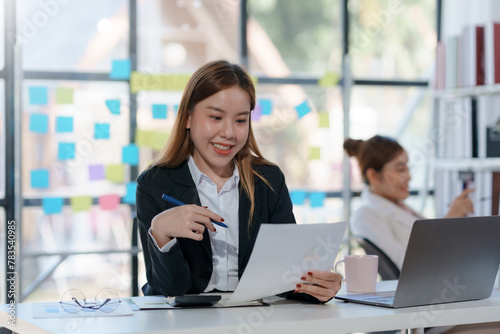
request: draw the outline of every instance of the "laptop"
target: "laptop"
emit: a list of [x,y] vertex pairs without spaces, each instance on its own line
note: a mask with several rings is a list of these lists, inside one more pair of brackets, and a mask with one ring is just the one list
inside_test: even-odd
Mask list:
[[394,308],[417,306],[484,299],[491,295],[500,263],[500,216],[489,216],[487,217],[472,217],[417,220],[413,226],[396,290],[372,293],[337,295],[336,299],[352,302]]

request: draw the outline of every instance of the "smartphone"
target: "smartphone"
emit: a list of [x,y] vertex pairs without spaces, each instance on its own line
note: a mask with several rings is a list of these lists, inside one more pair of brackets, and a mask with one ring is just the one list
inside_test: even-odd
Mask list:
[[213,306],[221,299],[221,295],[184,295],[182,296],[178,296],[174,297],[174,299],[170,304],[175,307],[185,307],[208,306]]

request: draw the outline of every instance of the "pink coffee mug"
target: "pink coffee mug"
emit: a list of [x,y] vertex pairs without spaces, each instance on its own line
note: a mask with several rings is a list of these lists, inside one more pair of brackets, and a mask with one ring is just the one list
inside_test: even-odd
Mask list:
[[376,287],[378,268],[378,256],[374,255],[346,255],[342,260],[337,262],[335,266],[335,270],[337,273],[337,267],[340,263],[344,263],[344,267],[345,277],[343,281],[346,283],[346,290],[349,292],[363,293],[374,292],[376,291]]

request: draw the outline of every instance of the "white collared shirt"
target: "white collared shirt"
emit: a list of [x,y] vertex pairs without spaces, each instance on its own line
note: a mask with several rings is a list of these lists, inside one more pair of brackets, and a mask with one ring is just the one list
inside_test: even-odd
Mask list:
[[217,289],[223,291],[234,291],[238,283],[239,223],[239,191],[238,187],[239,179],[239,173],[236,165],[231,177],[217,193],[217,186],[204,174],[199,170],[195,163],[191,155],[188,160],[188,166],[198,191],[199,196],[202,206],[207,206],[207,208],[225,219],[224,223],[228,225],[228,229],[214,224],[216,232],[208,231],[212,250],[212,256],[213,270],[211,278],[205,292]]
[[[238,283],[238,264],[239,242],[239,191],[238,187],[239,179],[239,173],[236,165],[231,177],[217,193],[217,186],[204,174],[197,167],[191,155],[188,159],[188,166],[194,182],[196,186],[200,200],[202,206],[207,206],[209,210],[223,217],[228,228],[225,228],[214,224],[216,232],[208,231],[209,235],[212,252],[212,259],[213,269],[211,278],[205,292],[217,289],[223,291],[234,291]],[[174,238],[160,249],[151,233],[151,227],[149,233],[155,245],[163,252],[168,252],[178,241]]]

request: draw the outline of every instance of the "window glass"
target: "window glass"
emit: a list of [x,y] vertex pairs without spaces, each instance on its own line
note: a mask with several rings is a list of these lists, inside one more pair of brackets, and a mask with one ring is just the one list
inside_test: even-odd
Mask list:
[[343,200],[340,198],[326,198],[323,207],[317,207],[311,208],[310,203],[307,203],[303,205],[294,205],[293,209],[294,215],[298,224],[307,224],[328,223],[332,223],[339,222],[344,220],[343,215]]
[[[1,268],[6,268],[6,251],[5,246],[7,241],[5,232],[6,230],[5,226],[6,222],[5,211],[4,207],[0,207],[0,245],[2,245],[0,252],[0,264]],[[0,303],[5,304],[7,300],[6,295],[6,280],[3,276],[0,279],[0,288],[2,292],[0,295]],[[5,269],[2,269],[2,275],[6,274],[5,273]]]
[[352,58],[352,67],[353,75],[358,78],[411,79],[429,79],[432,71],[436,41],[435,15],[436,9],[436,1],[432,0],[406,1],[378,0],[349,0],[350,38],[349,52]]
[[[128,182],[129,165],[122,165],[122,148],[129,144],[128,84],[119,82],[97,82],[24,80],[23,91],[22,134],[22,162],[23,196],[29,198],[52,195],[65,197],[76,196],[97,196],[105,194],[117,194],[124,195],[124,182]],[[119,102],[119,107],[114,115],[106,104],[106,100]],[[124,176],[119,178],[107,177],[105,172],[108,168]],[[47,172],[50,180],[46,181]]]
[[[412,178],[410,185],[411,190],[421,189],[428,178],[425,174],[428,164],[427,158],[433,156],[433,145],[429,145],[431,119],[431,99],[426,88],[408,87],[398,87],[354,86],[352,92],[350,118],[350,137],[354,139],[368,139],[377,134],[384,135],[395,138],[405,149],[409,156],[409,165]],[[353,157],[352,189],[359,192],[362,188],[362,179],[357,163]]]
[[[292,190],[298,188],[321,191],[341,190],[342,182],[342,117],[341,92],[337,87],[327,89],[317,86],[279,85],[257,84],[257,91],[258,99],[271,101],[272,111],[271,115],[264,115],[257,119],[253,116],[252,127],[261,151],[266,158],[280,166],[287,178],[287,185]],[[296,108],[306,101],[310,112],[299,118]]]
[[0,163],[0,199],[5,197],[6,184],[5,179],[6,158],[5,160],[6,154],[6,146],[5,148],[6,137],[5,139],[6,134],[4,130],[5,128],[5,83],[3,79],[0,79],[0,139],[0,157],[3,157]]
[[[93,300],[98,292],[102,289],[107,288],[115,290],[120,298],[131,297],[130,276],[130,255],[118,253],[119,254],[100,254],[76,255],[67,257],[45,281],[26,298],[23,302],[35,302],[58,301],[67,290],[72,289],[77,289],[83,292],[88,301]],[[49,270],[51,266],[59,260],[59,256],[52,256],[50,257],[25,257],[23,263],[23,286],[27,286],[40,274],[45,270]]]
[[17,2],[18,8],[18,33],[23,49],[23,65],[26,70],[49,71],[110,72],[112,59],[128,58],[129,12],[126,0],[109,1],[91,0],[51,1],[25,0]]
[[159,0],[144,0],[138,2],[138,48],[138,70],[144,72],[191,72],[209,61],[222,58],[234,62],[238,62],[239,12],[239,0],[210,1],[192,0],[165,1]]
[[4,68],[5,62],[5,5],[4,0],[0,0],[0,10],[1,8],[0,15],[0,70]]
[[328,70],[339,70],[341,66],[342,49],[341,30],[341,6],[339,0],[315,0],[313,6],[310,2],[299,0],[253,0],[248,2],[249,19],[247,24],[248,42],[248,50],[250,58],[249,68],[254,72],[274,77],[286,77],[292,74],[304,74],[321,76]]

